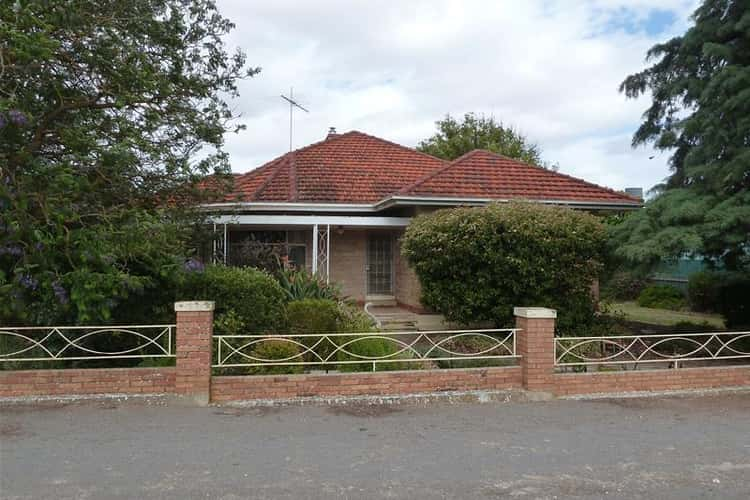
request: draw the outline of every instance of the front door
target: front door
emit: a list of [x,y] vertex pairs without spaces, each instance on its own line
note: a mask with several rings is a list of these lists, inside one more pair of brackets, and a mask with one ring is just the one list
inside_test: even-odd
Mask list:
[[367,259],[366,273],[367,281],[367,295],[393,295],[393,239],[391,234],[385,233],[370,233],[368,236]]

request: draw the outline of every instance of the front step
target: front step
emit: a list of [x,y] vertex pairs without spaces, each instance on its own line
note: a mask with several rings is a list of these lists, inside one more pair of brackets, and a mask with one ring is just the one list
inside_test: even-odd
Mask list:
[[375,307],[396,307],[397,303],[395,297],[388,295],[366,295],[366,302]]
[[380,320],[380,329],[386,331],[417,331],[417,326],[416,322],[412,320],[400,319],[379,318]]

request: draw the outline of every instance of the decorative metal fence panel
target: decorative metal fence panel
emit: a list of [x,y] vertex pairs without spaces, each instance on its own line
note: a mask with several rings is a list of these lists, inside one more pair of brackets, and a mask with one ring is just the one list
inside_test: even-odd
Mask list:
[[127,359],[150,358],[171,358],[175,356],[174,345],[174,333],[175,325],[139,325],[135,326],[64,326],[42,327],[0,327],[0,363],[7,362],[74,360]]
[[[511,360],[516,358],[516,329],[481,329],[472,330],[353,333],[306,334],[294,335],[214,335],[215,347],[213,368],[245,367],[304,366],[324,368],[350,364],[372,364],[373,368],[384,363],[432,362],[478,360]],[[380,348],[371,348],[373,342],[378,344]]]
[[750,359],[750,332],[718,332],[627,336],[575,337],[561,337],[555,339],[555,364],[559,367],[568,367],[594,365],[615,365],[685,361],[729,360]]

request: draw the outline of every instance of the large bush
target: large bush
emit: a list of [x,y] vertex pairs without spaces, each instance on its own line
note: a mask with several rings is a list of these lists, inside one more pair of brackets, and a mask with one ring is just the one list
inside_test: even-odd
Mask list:
[[688,296],[688,300],[692,310],[699,311],[715,311],[718,305],[718,295],[721,282],[720,274],[703,271],[693,274],[689,277],[687,290]]
[[242,268],[212,265],[201,271],[196,271],[188,274],[178,294],[178,300],[211,300],[216,302],[215,314],[220,326],[225,323],[240,331],[237,333],[250,333],[276,331],[285,324],[285,294],[275,279],[266,272],[251,268]]
[[619,300],[635,300],[647,285],[647,278],[641,273],[618,270],[611,274],[602,284],[602,297],[606,299]]
[[750,276],[738,273],[731,274],[727,273],[722,281],[718,293],[718,300],[717,311],[724,317],[725,321],[726,327],[730,329],[750,329]]
[[582,212],[530,203],[509,203],[477,208],[461,208],[441,211],[417,217],[407,229],[402,244],[403,251],[422,283],[422,303],[445,315],[448,320],[465,323],[489,319],[502,328],[513,324],[513,306],[543,306],[558,309],[559,328],[566,334],[585,331],[593,319],[595,306],[590,287],[601,269],[605,244],[605,228],[595,216]]
[[642,291],[637,300],[637,304],[642,307],[677,310],[682,309],[685,305],[685,300],[684,296],[680,290],[670,285],[650,285]]

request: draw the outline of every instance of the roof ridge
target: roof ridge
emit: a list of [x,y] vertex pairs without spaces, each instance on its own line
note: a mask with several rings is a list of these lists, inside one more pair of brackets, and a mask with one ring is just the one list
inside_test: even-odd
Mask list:
[[497,157],[506,159],[527,167],[539,169],[547,173],[562,177],[586,184],[611,193],[616,194],[625,198],[640,202],[642,201],[626,193],[582,179],[574,176],[549,169],[539,165],[530,164],[530,163],[498,153],[483,149],[478,149],[471,152],[484,152]]
[[251,197],[253,199],[257,199],[270,184],[280,175],[282,168],[284,164],[284,160],[288,160],[288,156],[293,153],[288,153],[273,161],[278,161],[277,167],[275,171],[262,183],[256,189]]
[[401,144],[369,134],[356,130],[351,130],[345,134],[358,134],[366,137],[389,145],[394,146],[399,148],[431,159],[436,160],[442,163],[446,163],[446,160],[430,154],[418,150],[418,149],[409,147]]
[[478,149],[474,149],[466,153],[451,161],[443,160],[446,164],[432,172],[429,173],[416,180],[415,182],[400,189],[396,194],[406,194],[411,190],[443,173],[459,162],[483,150]]

